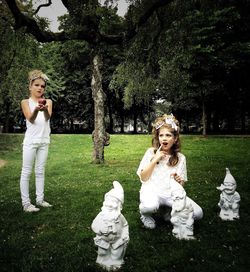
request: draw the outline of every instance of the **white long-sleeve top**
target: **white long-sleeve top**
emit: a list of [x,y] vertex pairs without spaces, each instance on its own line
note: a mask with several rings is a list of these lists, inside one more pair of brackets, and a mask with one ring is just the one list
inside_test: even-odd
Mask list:
[[140,178],[142,185],[142,189],[144,185],[145,186],[152,186],[153,189],[161,195],[165,195],[165,192],[170,189],[171,184],[170,180],[171,174],[175,173],[181,177],[184,181],[187,181],[187,177],[186,158],[182,153],[178,153],[178,157],[179,159],[178,163],[174,166],[170,166],[167,164],[170,157],[170,155],[165,158],[160,160],[158,164],[156,164],[152,173],[150,177],[147,181],[142,181],[141,178],[141,172],[150,162],[154,156],[154,148],[149,148],[144,155],[139,165],[138,169],[136,173]]

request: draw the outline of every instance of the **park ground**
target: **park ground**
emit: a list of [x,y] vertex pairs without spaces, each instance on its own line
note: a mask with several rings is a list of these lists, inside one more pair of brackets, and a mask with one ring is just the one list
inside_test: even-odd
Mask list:
[[[111,135],[111,145],[105,148],[105,164],[96,165],[91,163],[93,149],[91,135],[52,135],[48,161],[46,169],[45,195],[47,200],[54,205],[51,209],[43,209],[35,214],[27,214],[22,211],[19,186],[19,180],[21,168],[21,152],[22,134],[0,134],[0,228],[0,259],[1,271],[65,271],[102,271],[95,263],[96,255],[96,249],[93,242],[94,234],[90,227],[93,220],[100,210],[103,200],[104,194],[111,189],[113,180],[117,180],[122,184],[125,194],[125,201],[122,212],[129,224],[130,234],[130,241],[128,246],[122,271],[148,272],[199,271],[249,271],[250,266],[249,255],[249,226],[250,222],[249,205],[250,137],[244,136],[182,136],[182,152],[186,155],[188,171],[188,182],[185,187],[187,194],[203,208],[204,218],[194,225],[195,241],[178,241],[171,234],[172,227],[170,223],[166,223],[157,215],[157,226],[155,230],[148,230],[143,228],[139,218],[138,208],[140,183],[135,173],[142,156],[151,143],[151,135]],[[240,219],[236,221],[222,221],[218,216],[218,204],[220,192],[215,188],[223,182],[227,166],[237,181],[237,190],[241,196]],[[34,203],[34,176],[32,176],[30,184],[31,197]]]

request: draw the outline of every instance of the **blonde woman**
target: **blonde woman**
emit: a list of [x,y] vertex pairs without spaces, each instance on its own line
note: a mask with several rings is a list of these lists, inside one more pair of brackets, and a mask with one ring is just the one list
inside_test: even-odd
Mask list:
[[44,200],[44,182],[45,166],[48,154],[48,150],[50,141],[50,120],[52,113],[52,100],[44,98],[45,89],[48,78],[42,71],[38,70],[29,71],[29,87],[30,97],[21,101],[21,105],[22,111],[26,119],[26,130],[23,142],[23,156],[22,169],[20,181],[20,187],[23,210],[26,212],[38,212],[39,208],[31,204],[29,193],[29,183],[34,163],[35,161],[35,173],[36,195],[36,205],[42,207],[52,207],[49,203]]

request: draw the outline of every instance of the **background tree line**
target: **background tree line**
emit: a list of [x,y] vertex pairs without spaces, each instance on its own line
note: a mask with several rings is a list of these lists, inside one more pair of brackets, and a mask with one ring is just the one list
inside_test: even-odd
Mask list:
[[[233,132],[238,131],[244,133],[250,131],[250,118],[249,114],[250,98],[249,90],[250,72],[250,0],[215,1],[175,0],[150,10],[152,4],[158,4],[163,1],[131,1],[127,14],[123,19],[116,14],[115,1],[106,1],[106,5],[102,6],[96,1],[73,1],[68,1],[69,14],[60,17],[61,29],[65,34],[64,38],[40,41],[33,34],[27,34],[27,26],[18,27],[12,12],[6,1],[0,2],[0,44],[1,48],[0,69],[0,123],[3,132],[12,132],[19,127],[23,130],[25,125],[20,109],[20,100],[28,96],[27,72],[35,67],[44,70],[50,79],[46,93],[54,102],[54,110],[52,128],[54,132],[70,132],[89,133],[94,130],[94,105],[91,88],[92,60],[97,53],[101,56],[100,67],[102,78],[105,128],[111,133],[115,131],[124,132],[125,121],[130,121],[135,132],[139,131],[137,127],[140,123],[147,129],[155,115],[165,112],[173,112],[181,122],[184,131],[190,132],[199,130],[203,133]],[[22,13],[34,18],[42,31],[49,32],[47,19],[36,17],[31,1],[15,1]],[[97,22],[93,19],[98,20],[99,32],[106,35],[84,39],[77,36],[86,31],[95,33]],[[146,9],[153,11],[146,20],[142,21]],[[126,33],[122,42],[118,42],[117,33]],[[137,22],[136,36],[133,32],[135,22]],[[116,35],[117,41],[110,39]]]

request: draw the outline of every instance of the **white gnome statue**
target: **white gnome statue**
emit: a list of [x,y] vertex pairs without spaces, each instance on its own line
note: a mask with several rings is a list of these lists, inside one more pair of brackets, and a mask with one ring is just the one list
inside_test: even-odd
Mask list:
[[223,184],[219,185],[221,186],[216,188],[221,191],[220,198],[218,205],[221,209],[219,215],[222,220],[227,220],[232,221],[235,219],[239,219],[239,208],[240,196],[238,192],[236,192],[236,181],[232,175],[231,175],[230,171],[227,167],[226,170],[226,176],[225,176]]
[[172,204],[171,218],[170,220],[173,226],[172,234],[178,239],[184,239],[186,240],[195,239],[193,235],[193,226],[194,222],[193,215],[193,207],[191,203],[187,197],[186,199],[186,193],[184,189],[177,189],[172,192],[171,195],[173,203]]
[[129,227],[125,217],[121,214],[122,206],[124,202],[124,193],[123,189],[121,185],[118,181],[113,181],[113,188],[109,192],[105,194],[103,205],[100,213],[96,217],[93,221],[91,226],[92,230],[96,233],[96,237],[94,238],[94,242],[98,249],[98,255],[96,261],[101,267],[108,271],[114,271],[120,268],[124,262],[124,257],[127,245],[129,241]]

